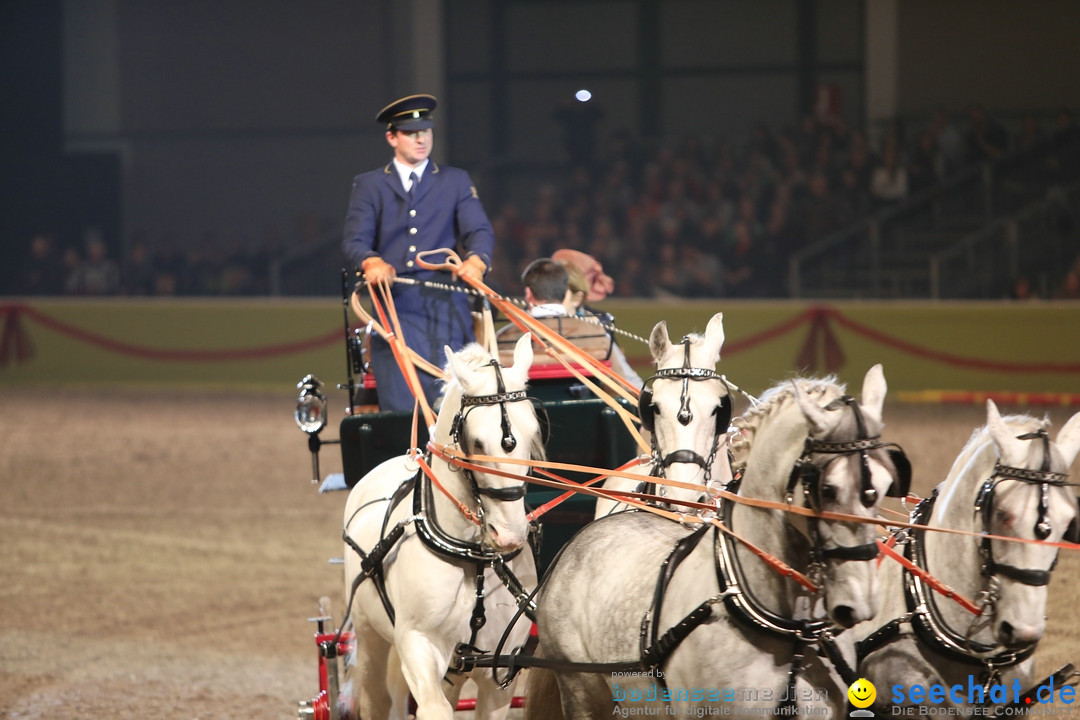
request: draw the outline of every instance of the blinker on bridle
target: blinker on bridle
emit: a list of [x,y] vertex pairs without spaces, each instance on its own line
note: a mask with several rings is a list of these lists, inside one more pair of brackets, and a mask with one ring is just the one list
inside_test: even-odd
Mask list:
[[[685,352],[682,367],[659,369],[645,381],[639,400],[638,408],[643,428],[652,431],[654,426],[651,384],[658,379],[681,379],[680,407],[676,417],[681,425],[687,426],[694,420],[690,404],[689,382],[717,379],[728,389],[728,382],[712,369],[692,367],[690,354],[691,338],[687,334],[680,342]],[[678,463],[698,465],[705,473],[705,484],[709,484],[713,461],[719,447],[720,436],[727,431],[731,415],[731,398],[729,393],[720,397],[720,404],[715,411],[717,422],[710,457],[706,459],[692,449],[679,449],[659,457],[655,433],[652,438],[653,453],[655,458],[653,474],[661,476],[670,465]]]
[[[508,402],[524,401],[529,399],[524,390],[507,392],[501,372],[501,365],[496,358],[489,362],[495,372],[498,393],[481,396],[462,396],[460,408],[452,423],[451,436],[460,447],[464,434],[466,416],[473,407],[499,405],[501,418],[500,420],[502,433],[501,446],[504,452],[510,453],[517,447],[517,441],[513,434],[506,406]],[[525,484],[516,487],[504,488],[489,488],[479,486],[472,472],[466,470],[474,494],[488,497],[501,501],[515,501],[524,497],[526,492]]]
[[860,470],[860,501],[864,507],[871,507],[878,501],[878,494],[872,483],[872,478],[869,462],[869,451],[884,447],[899,447],[892,443],[882,443],[879,435],[869,436],[857,399],[846,394],[826,408],[831,410],[838,401],[851,408],[856,424],[857,440],[842,442],[832,442],[806,437],[803,453],[789,479],[787,491],[787,501],[792,502],[795,485],[802,479],[806,493],[815,495],[812,499],[815,504],[819,504],[817,496],[818,489],[817,484],[820,479],[820,470],[810,459],[812,454],[831,454],[838,455],[859,453]]
[[[860,502],[866,507],[872,507],[878,499],[878,492],[873,488],[869,460],[869,451],[884,447],[896,447],[895,453],[903,454],[895,443],[882,443],[879,436],[870,437],[857,400],[852,396],[844,395],[828,405],[825,409],[837,409],[837,402],[851,407],[855,420],[857,433],[857,440],[844,442],[832,442],[806,437],[803,452],[790,473],[786,494],[787,503],[793,502],[795,486],[801,482],[807,506],[815,510],[821,507],[820,488],[821,468],[814,464],[811,458],[814,453],[841,455],[858,453],[860,462]],[[810,554],[814,563],[822,563],[828,559],[844,561],[869,561],[878,555],[877,545],[873,542],[853,546],[821,547],[816,518],[808,518],[808,524],[813,548]]]

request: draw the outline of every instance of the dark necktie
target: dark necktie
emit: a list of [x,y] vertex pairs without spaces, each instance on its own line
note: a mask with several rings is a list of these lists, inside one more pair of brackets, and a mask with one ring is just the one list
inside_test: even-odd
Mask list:
[[414,171],[409,176],[411,183],[408,193],[411,204],[415,202],[418,188],[419,179]]

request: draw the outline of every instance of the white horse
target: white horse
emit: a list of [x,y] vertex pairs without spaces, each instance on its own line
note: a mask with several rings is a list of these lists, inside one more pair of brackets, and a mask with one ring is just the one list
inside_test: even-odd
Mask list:
[[[737,494],[778,504],[770,509],[726,501],[721,518],[743,541],[734,541],[707,524],[696,530],[641,510],[602,517],[580,531],[545,577],[538,598],[537,622],[540,638],[538,657],[547,670],[531,669],[526,707],[529,718],[597,719],[632,711],[697,716],[730,700],[757,714],[777,711],[777,704],[797,706],[784,712],[835,714],[842,708],[847,684],[811,649],[844,652],[834,639],[835,622],[847,627],[872,617],[876,602],[874,531],[870,524],[802,517],[783,510],[786,503],[873,518],[881,497],[894,488],[897,470],[879,437],[886,385],[880,366],[873,366],[864,379],[861,405],[831,379],[791,381],[771,390],[737,424],[743,432],[732,448],[744,470]],[[744,542],[766,551],[799,572],[808,573],[821,590],[816,595],[763,561]]]
[[[632,472],[698,486],[721,488],[731,480],[731,470],[727,455],[726,434],[732,413],[732,403],[728,387],[714,369],[720,358],[720,350],[724,341],[723,314],[718,312],[710,320],[703,335],[691,334],[675,345],[670,340],[665,322],[661,321],[652,329],[649,346],[657,371],[646,381],[639,400],[639,413],[643,429],[650,434],[653,460],[648,464],[636,466]],[[636,480],[614,476],[605,481],[602,488],[656,494],[672,500],[702,501],[702,491],[650,483],[648,479]],[[604,498],[597,498],[595,518],[628,508],[626,504]],[[679,503],[673,502],[673,509],[680,510]]]
[[[536,586],[534,559],[526,542],[529,530],[524,504],[524,483],[498,475],[456,468],[434,454],[429,462],[440,487],[435,487],[411,458],[402,457],[383,462],[358,482],[351,492],[345,508],[345,573],[347,598],[355,586],[349,617],[356,635],[355,656],[349,659],[342,705],[353,719],[405,719],[410,691],[420,720],[450,719],[466,674],[447,673],[459,644],[493,649],[515,613],[521,592],[507,570],[527,589]],[[446,349],[450,377],[431,438],[436,444],[457,445],[463,453],[520,459],[543,459],[542,419],[523,391],[533,356],[530,334],[516,342],[513,367],[501,368],[480,345],[471,345],[456,354]],[[504,719],[512,698],[512,688],[500,689],[489,671],[474,670],[469,675],[478,687],[476,718]],[[510,643],[523,644],[530,629],[524,620],[510,631]],[[521,465],[495,462],[484,466],[522,475]]]
[[[879,704],[926,704],[913,701],[908,692],[914,684],[945,687],[944,705],[995,704],[1014,701],[1013,680],[1024,686],[1032,681],[1032,653],[1045,630],[1048,584],[1058,550],[1051,546],[988,539],[940,532],[921,531],[903,534],[903,552],[922,569],[966,597],[982,603],[983,613],[978,618],[958,603],[937,595],[925,581],[886,557],[878,569],[883,602],[875,621],[858,625],[860,673],[876,685]],[[1054,542],[1066,537],[1076,541],[1077,499],[1062,483],[1080,447],[1080,412],[1071,418],[1051,443],[1045,432],[1046,422],[1024,415],[1002,417],[993,401],[987,401],[987,424],[976,430],[953,464],[944,482],[912,513],[914,524]],[[992,697],[969,692],[969,684],[982,688],[984,684],[1008,686],[1008,692]],[[955,696],[948,691],[958,683],[962,688]]]

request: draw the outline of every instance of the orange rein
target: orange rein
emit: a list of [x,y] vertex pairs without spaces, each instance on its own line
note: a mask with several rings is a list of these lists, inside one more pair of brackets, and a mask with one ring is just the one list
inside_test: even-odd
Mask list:
[[[782,576],[791,578],[813,593],[819,590],[806,576],[740,536],[714,517],[708,518],[665,510],[647,503],[654,501],[680,505],[697,511],[716,511],[713,504],[677,500],[636,492],[594,488],[594,484],[612,476],[640,479],[646,476],[625,472],[629,468],[647,461],[649,456],[641,456],[614,470],[569,464],[484,456],[459,456],[447,446],[428,441],[428,450],[454,466],[564,490],[563,494],[529,514],[529,520],[535,520],[575,493],[582,493],[623,503],[684,524],[709,523],[742,544]],[[549,355],[557,360],[617,412],[641,446],[646,446],[633,424],[633,418],[607,393],[586,378],[562,356],[568,354],[627,401],[636,402],[636,390],[620,376],[490,289],[483,282],[464,276],[461,280],[486,296],[517,326],[539,338]],[[369,287],[374,307],[382,324],[374,323],[376,330],[389,344],[416,401],[410,447],[416,448],[418,411],[423,412],[429,428],[435,424],[434,414],[420,388],[415,364],[419,358],[405,345],[389,286]],[[844,522],[871,523],[888,527],[924,530],[1005,541],[1047,545],[1068,550],[1080,550],[1080,544],[1009,537],[964,530],[918,525],[906,522],[809,509],[787,503],[745,497],[720,490],[713,496],[754,507],[780,510],[805,516]],[[921,578],[934,590],[977,615],[981,612],[973,602],[913,564],[886,544],[878,541],[878,550]],[[453,251],[435,250],[417,253],[417,264],[424,269],[455,270],[462,263]],[[417,449],[410,453],[422,470],[471,523],[480,524],[478,516],[444,487]],[[536,467],[545,478],[508,473],[476,462],[496,462]],[[599,474],[584,483],[577,483],[550,473],[551,469]],[[651,477],[653,483],[705,491],[702,486]],[[442,264],[426,263],[420,256],[436,253],[446,253],[448,259]],[[366,316],[359,311],[354,293],[353,308],[361,318]]]
[[368,284],[374,307],[384,327],[390,328],[387,332],[387,339],[397,362],[412,393],[418,404],[419,410],[423,412],[427,425],[432,426],[435,422],[435,415],[428,403],[420,385],[415,366],[407,360],[408,350],[401,333],[401,327],[392,295],[388,285],[380,284],[378,287]]
[[[354,291],[351,295],[350,306],[357,317],[365,324],[370,324],[377,334],[388,343],[392,342],[390,333],[360,305],[358,293]],[[412,363],[425,372],[437,378],[445,379],[445,374],[441,369],[434,365],[410,348],[407,348],[407,353]]]
[[940,581],[929,573],[923,570],[892,548],[889,544],[878,541],[877,543],[880,553],[892,559],[913,574],[917,575],[933,589],[945,597],[951,599],[976,616],[981,615],[981,609],[966,597]]
[[[578,483],[565,479],[543,479],[536,477],[528,477],[501,471],[491,467],[479,465],[463,459],[447,447],[429,441],[428,450],[456,466],[503,477],[520,479],[540,485],[582,493],[625,503],[631,506],[683,524],[698,524],[709,523],[742,544],[781,576],[793,579],[814,594],[820,590],[810,579],[771,554],[758,547],[733,531],[717,519],[669,511],[649,504],[638,498],[648,498],[663,501],[667,499],[637,493],[596,488],[584,483]],[[496,461],[517,464],[532,464],[532,461],[482,456],[470,456],[473,461]],[[562,463],[549,463],[548,465],[565,469],[590,470],[594,469]],[[711,505],[700,503],[680,502],[678,504],[701,508],[714,509]],[[619,471],[603,471],[611,475],[626,476],[630,474]],[[644,476],[634,475],[631,477],[640,478]],[[702,487],[694,484],[695,489]]]
[[[613,393],[636,405],[638,391],[623,378],[599,361],[581,350],[552,329],[541,323],[526,312],[501,296],[481,281],[462,275],[461,280],[485,296],[488,300],[505,314],[509,320],[521,329],[532,333],[534,340],[544,346],[548,355],[556,359],[578,379],[585,384],[617,414],[640,447],[647,452],[649,447],[635,427],[636,419],[612,398]],[[445,249],[417,252],[416,263],[420,268],[432,270],[454,271],[461,266],[461,260],[453,251]],[[593,377],[605,384],[612,392],[604,391],[588,380],[562,356],[569,356],[581,366],[589,368]],[[437,253],[446,257],[443,263],[430,263],[424,258]]]

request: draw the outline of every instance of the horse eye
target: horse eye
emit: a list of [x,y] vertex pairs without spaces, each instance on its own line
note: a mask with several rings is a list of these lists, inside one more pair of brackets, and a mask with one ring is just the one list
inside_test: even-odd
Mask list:
[[836,486],[826,484],[821,488],[821,496],[824,501],[833,502],[837,501],[838,493]]
[[472,449],[474,453],[479,454],[483,454],[483,442],[479,440],[474,440],[472,444]]
[[1003,509],[998,509],[994,511],[995,518],[1000,525],[1005,528],[1011,528],[1015,520],[1011,513]]
[[658,405],[654,403],[652,406],[653,414],[657,416],[661,415],[661,410],[659,406]]

